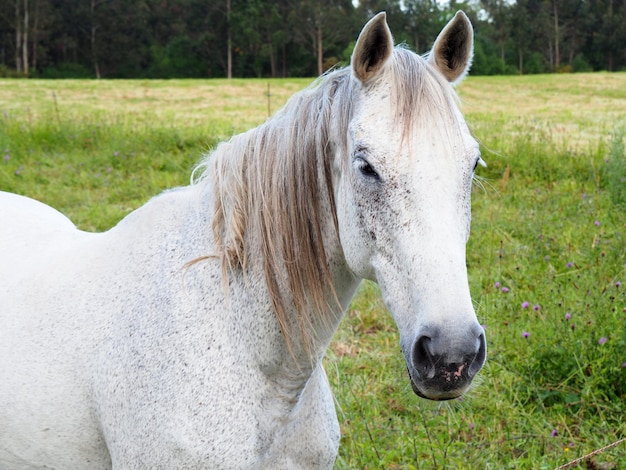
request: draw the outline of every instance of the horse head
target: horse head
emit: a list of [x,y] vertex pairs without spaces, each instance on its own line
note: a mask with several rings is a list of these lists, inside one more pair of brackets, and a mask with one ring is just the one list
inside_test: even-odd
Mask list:
[[470,198],[473,175],[480,158],[479,148],[460,112],[452,85],[464,77],[471,63],[473,44],[473,28],[464,13],[459,12],[440,33],[429,56],[423,58],[403,48],[396,49],[383,12],[367,23],[358,39],[351,60],[353,107],[346,136],[337,136],[343,143],[336,145],[334,186],[339,234],[347,266],[356,276],[378,282],[385,303],[395,319],[413,390],[420,396],[435,400],[452,399],[464,393],[485,361],[486,345],[483,329],[476,318],[469,292],[465,253],[471,219]]

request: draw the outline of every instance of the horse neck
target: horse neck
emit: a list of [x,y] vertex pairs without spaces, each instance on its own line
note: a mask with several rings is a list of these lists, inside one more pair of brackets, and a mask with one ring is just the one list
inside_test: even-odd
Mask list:
[[327,346],[358,282],[347,270],[338,235],[332,176],[332,162],[334,147],[329,140],[339,141],[336,135],[347,135],[341,130],[348,121],[351,105],[348,74],[325,77],[319,85],[295,95],[278,114],[257,128],[235,137],[218,147],[214,155],[211,172],[215,189],[215,203],[213,233],[225,272],[261,272],[267,286],[268,297],[274,308],[288,347],[294,356],[301,356],[297,349],[304,349],[309,360],[316,361]]
[[[322,244],[328,270],[328,281],[322,301],[328,308],[326,312],[320,310],[314,300],[308,299],[310,303],[300,309],[296,307],[291,290],[282,281],[280,285],[280,308],[284,308],[284,315],[291,327],[288,332],[282,331],[281,336],[290,359],[288,362],[299,377],[304,377],[316,367],[322,359],[361,280],[352,273],[347,265],[337,230],[332,197],[332,188],[328,187],[318,192],[320,212],[323,216],[319,221],[319,231],[323,239]],[[268,275],[264,265],[264,259],[256,258],[248,261],[248,270],[263,277]],[[282,273],[289,271],[287,264],[296,265],[297,269],[306,269],[299,264],[299,258],[292,261],[279,260],[273,269]],[[262,249],[259,239],[250,245],[250,253],[260,253]],[[318,168],[318,177],[323,179],[324,167]]]
[[[319,87],[294,96],[282,111],[263,125],[222,144],[211,158],[211,175],[214,185],[215,204],[213,234],[226,272],[254,273],[265,279],[269,297],[281,327],[287,348],[300,368],[307,369],[321,359],[359,282],[347,269],[337,230],[336,212],[331,178],[332,166],[329,141],[330,133],[341,134],[341,130],[332,129],[330,106],[335,97],[329,97],[330,83],[323,82]],[[347,82],[335,81],[332,85],[334,91]],[[349,108],[343,103],[339,109]]]

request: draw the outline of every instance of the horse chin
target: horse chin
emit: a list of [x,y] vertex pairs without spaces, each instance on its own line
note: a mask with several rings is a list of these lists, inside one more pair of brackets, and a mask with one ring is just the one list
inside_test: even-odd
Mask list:
[[407,367],[407,371],[410,379],[411,386],[415,394],[420,397],[428,400],[435,401],[446,401],[455,399],[461,396],[466,391],[467,387],[464,387],[460,389],[453,390],[449,390],[437,392],[430,391],[427,393],[422,391],[418,386],[414,380],[411,374]]

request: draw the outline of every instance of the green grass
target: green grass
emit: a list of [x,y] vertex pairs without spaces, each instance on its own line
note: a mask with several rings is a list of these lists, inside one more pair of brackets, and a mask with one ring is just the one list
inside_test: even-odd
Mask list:
[[[470,77],[459,89],[468,121],[483,144],[483,157],[490,166],[479,171],[481,182],[474,190],[472,236],[467,250],[470,285],[480,321],[485,325],[488,342],[488,361],[471,391],[463,399],[439,405],[419,399],[411,391],[394,323],[382,304],[376,285],[364,283],[327,354],[326,367],[336,397],[343,438],[336,468],[469,469],[551,469],[626,436],[626,285],[626,163],[623,134],[626,124],[626,74],[583,74],[524,77]],[[105,230],[162,189],[187,183],[194,164],[217,141],[262,122],[267,115],[267,80],[176,81],[2,81],[0,88],[0,189],[35,197],[63,211],[86,230]],[[586,468],[626,468],[626,442],[592,457]],[[296,90],[306,86],[307,80],[272,80],[270,109],[275,110]]]

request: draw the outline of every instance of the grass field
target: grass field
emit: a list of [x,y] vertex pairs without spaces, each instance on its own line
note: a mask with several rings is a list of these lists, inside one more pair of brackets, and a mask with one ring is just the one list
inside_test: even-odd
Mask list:
[[[343,434],[337,469],[552,469],[626,436],[626,254],[626,156],[623,149],[626,124],[626,73],[469,78],[458,88],[467,119],[483,146],[483,157],[490,167],[479,170],[480,180],[474,190],[472,236],[467,250],[470,285],[479,319],[486,327],[489,359],[474,387],[463,399],[436,405],[412,395],[395,328],[372,283],[364,283],[327,354],[326,367],[336,398]],[[105,230],[162,189],[187,183],[194,164],[215,142],[262,122],[268,115],[268,83],[270,109],[275,112],[293,92],[306,86],[309,80],[81,81],[0,80],[0,189],[34,197],[60,209],[85,230]],[[626,443],[621,443],[572,468],[626,469]]]

